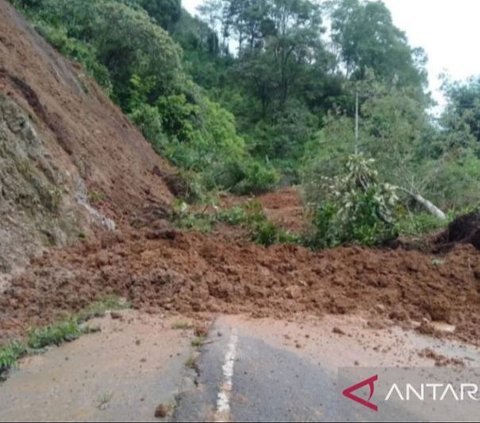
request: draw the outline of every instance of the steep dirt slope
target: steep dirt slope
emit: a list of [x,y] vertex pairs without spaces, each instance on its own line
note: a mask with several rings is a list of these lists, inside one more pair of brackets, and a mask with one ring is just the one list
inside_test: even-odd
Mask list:
[[79,66],[68,62],[43,40],[5,0],[0,0],[0,289],[1,276],[23,266],[46,245],[62,245],[89,234],[94,226],[112,227],[145,207],[163,210],[173,197],[160,176],[171,171],[167,163],[159,158],[139,133],[88,77]]

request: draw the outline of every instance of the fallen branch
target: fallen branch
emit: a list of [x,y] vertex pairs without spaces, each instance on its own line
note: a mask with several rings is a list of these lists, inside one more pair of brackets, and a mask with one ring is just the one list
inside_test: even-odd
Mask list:
[[431,202],[423,197],[419,194],[414,193],[406,189],[401,187],[396,187],[400,190],[408,194],[409,195],[422,206],[431,214],[436,217],[443,220],[446,220],[447,218],[446,214],[440,209]]

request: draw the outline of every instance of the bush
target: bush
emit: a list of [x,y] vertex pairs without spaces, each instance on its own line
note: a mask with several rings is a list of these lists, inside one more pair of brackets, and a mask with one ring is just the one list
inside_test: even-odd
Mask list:
[[437,231],[446,227],[446,226],[450,220],[446,221],[438,218],[428,213],[419,213],[415,214],[409,213],[399,219],[397,226],[398,232],[404,235],[409,236],[419,236]]
[[0,346],[0,375],[12,367],[14,367],[17,361],[21,356],[25,354],[26,350],[25,345],[19,342],[13,342],[5,346]]
[[267,192],[273,189],[277,184],[279,180],[279,174],[271,165],[263,163],[248,157],[243,159],[229,160],[214,167],[207,176],[209,179],[206,185],[222,187],[238,195],[259,194]]
[[86,328],[81,328],[76,318],[53,325],[42,328],[32,330],[28,335],[27,344],[29,348],[36,349],[40,349],[50,345],[59,345],[67,341],[71,341],[76,339],[85,332]]
[[344,169],[344,175],[331,178],[324,177],[318,187],[307,185],[307,196],[314,200],[309,203],[313,226],[313,234],[307,236],[307,242],[312,246],[323,248],[349,243],[357,243],[370,246],[381,243],[397,236],[395,205],[398,199],[392,186],[385,184],[379,183],[377,173],[373,167],[374,160],[367,160],[362,155],[350,156]]
[[228,210],[223,210],[217,215],[217,219],[232,225],[240,225],[249,230],[251,239],[257,243],[266,246],[270,246],[277,243],[299,243],[299,237],[284,230],[278,227],[268,219],[263,210],[261,203],[253,199],[241,207],[234,207]]

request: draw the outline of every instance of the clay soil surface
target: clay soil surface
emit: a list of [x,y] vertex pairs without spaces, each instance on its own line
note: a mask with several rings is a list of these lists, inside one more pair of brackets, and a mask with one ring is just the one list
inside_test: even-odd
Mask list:
[[[296,315],[343,315],[365,312],[372,327],[384,327],[394,323],[434,336],[454,338],[480,345],[480,253],[471,245],[459,245],[444,255],[436,255],[415,251],[350,247],[320,252],[314,252],[298,246],[280,245],[266,248],[219,233],[203,234],[166,229],[125,229],[121,232],[107,233],[99,241],[85,241],[69,249],[53,250],[35,261],[23,275],[14,279],[0,300],[0,342],[23,334],[29,326],[49,323],[61,312],[72,312],[105,295],[115,294],[128,298],[136,308],[151,311],[168,311],[186,314],[217,313],[244,313],[257,317],[289,318]],[[167,223],[151,221],[150,227],[164,227]],[[442,324],[451,329],[438,331]],[[277,209],[289,206],[282,202]]]

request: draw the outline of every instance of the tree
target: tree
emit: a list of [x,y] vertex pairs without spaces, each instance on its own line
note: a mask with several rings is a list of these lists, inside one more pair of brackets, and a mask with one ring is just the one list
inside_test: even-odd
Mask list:
[[128,5],[133,6],[139,6],[145,10],[162,28],[170,32],[174,30],[177,23],[180,19],[182,13],[181,0],[120,0]]
[[428,81],[424,67],[427,57],[422,49],[412,49],[408,44],[405,33],[394,26],[390,12],[384,4],[380,1],[367,2],[363,0],[337,0],[329,2],[328,7],[331,19],[332,40],[338,52],[339,60],[343,67],[348,78],[360,80],[365,78],[367,70],[371,69],[380,80],[388,84],[417,87],[421,91]]
[[468,141],[468,132],[480,143],[480,76],[470,78],[465,82],[455,82],[444,80],[443,89],[447,99],[447,107],[441,119],[441,124],[447,131],[452,132],[462,131],[464,135],[463,142],[458,139],[458,143],[465,145]]

